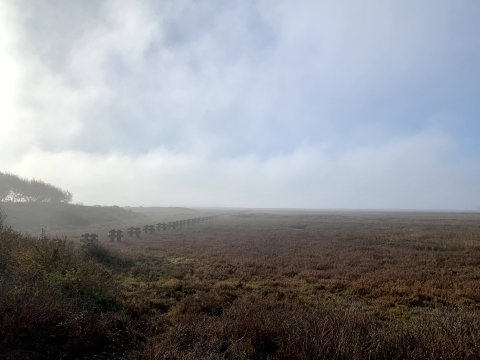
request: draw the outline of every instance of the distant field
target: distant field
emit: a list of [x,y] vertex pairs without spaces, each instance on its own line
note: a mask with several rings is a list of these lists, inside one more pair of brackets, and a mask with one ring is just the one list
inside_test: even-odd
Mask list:
[[116,206],[87,206],[70,204],[41,202],[35,203],[22,202],[18,203],[1,202],[0,209],[6,217],[5,223],[18,231],[27,231],[33,233],[40,233],[42,229],[55,234],[67,234],[99,229],[103,233],[110,228],[118,228],[156,223],[160,221],[172,221],[203,216],[219,212],[213,211],[204,211],[187,208],[169,207],[131,207],[123,208]]
[[[331,318],[328,332],[338,332],[335,342],[359,342],[354,346],[363,346],[370,336],[384,342],[392,341],[390,337],[400,336],[400,326],[427,326],[432,338],[423,341],[445,341],[450,337],[460,337],[473,330],[477,331],[476,341],[480,340],[480,214],[331,212],[277,211],[246,211],[221,217],[214,221],[175,231],[162,232],[157,236],[144,236],[140,239],[126,239],[123,243],[113,245],[123,251],[141,256],[145,267],[161,271],[162,275],[154,281],[146,280],[140,276],[129,276],[122,280],[124,295],[130,301],[156,309],[173,322],[167,337],[151,344],[160,354],[166,346],[172,346],[176,355],[208,356],[206,344],[219,343],[214,352],[221,353],[225,326],[234,326],[235,341],[240,341],[242,331],[265,332],[263,341],[273,341],[272,349],[263,351],[265,356],[270,350],[274,355],[287,341],[301,342],[302,336],[314,343],[320,341],[318,324],[312,319],[324,304],[340,312]],[[349,334],[343,341],[340,334],[359,326],[358,320],[369,324],[364,334]],[[460,319],[467,313],[475,327],[468,329],[468,322],[443,324],[457,317],[456,311],[461,311]],[[250,323],[228,324],[240,310]],[[186,340],[189,345],[178,351],[177,346]],[[292,356],[298,349],[292,348],[283,358]],[[383,326],[393,326],[386,335]],[[473,348],[480,357],[478,342]],[[440,330],[436,326],[449,326],[453,328]],[[334,347],[347,345],[338,343]]]
[[208,279],[209,285],[214,287],[222,282],[280,297],[290,294],[312,299],[342,297],[374,306],[392,317],[408,315],[420,308],[435,309],[451,306],[458,306],[476,311],[480,311],[480,216],[475,214],[413,213],[268,213],[245,212],[241,214],[226,215],[213,221],[174,231],[160,232],[157,236],[143,235],[141,239],[128,239],[115,246],[124,251],[132,250],[147,257],[145,261],[154,265],[175,263],[175,271],[183,273],[182,280],[194,283]]
[[[142,235],[140,239],[124,237],[122,242],[110,243],[104,237],[100,242],[116,256],[127,262],[115,267],[101,255],[96,259],[112,273],[118,303],[136,335],[124,353],[132,358],[245,359],[364,359],[406,358],[419,359],[480,359],[480,215],[473,213],[332,212],[320,211],[252,210],[231,210],[212,221],[151,235]],[[181,209],[170,219],[163,209],[146,209],[142,214],[161,221],[178,220],[209,211]],[[72,232],[75,246],[79,245],[76,235]]]

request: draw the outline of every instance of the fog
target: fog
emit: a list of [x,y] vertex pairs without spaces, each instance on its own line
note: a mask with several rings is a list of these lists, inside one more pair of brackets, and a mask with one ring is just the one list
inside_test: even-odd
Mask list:
[[73,193],[73,202],[91,205],[351,209],[480,210],[480,104],[480,71],[479,4],[474,2],[394,1],[349,2],[348,7],[336,1],[205,1],[49,1],[3,0],[0,4],[0,170],[42,180]]

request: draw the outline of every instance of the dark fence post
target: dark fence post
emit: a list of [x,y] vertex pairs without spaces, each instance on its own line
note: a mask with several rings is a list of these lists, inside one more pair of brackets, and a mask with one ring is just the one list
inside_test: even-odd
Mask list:
[[80,241],[85,243],[88,242],[90,234],[88,233],[84,233],[86,234],[81,235],[82,239]]
[[114,242],[116,237],[116,230],[113,229],[109,231],[108,236],[110,238],[110,242]]
[[148,234],[149,232],[153,235],[155,232],[155,227],[156,229],[155,225],[146,225],[145,224],[144,229],[145,234]]
[[80,241],[84,243],[98,243],[98,235],[96,234],[92,234],[86,233],[80,236],[83,238]]
[[121,230],[117,230],[116,232],[116,236],[117,242],[121,242],[121,238],[125,235],[123,235],[123,231]]
[[130,237],[133,237],[135,229],[134,227],[130,227],[127,232]]

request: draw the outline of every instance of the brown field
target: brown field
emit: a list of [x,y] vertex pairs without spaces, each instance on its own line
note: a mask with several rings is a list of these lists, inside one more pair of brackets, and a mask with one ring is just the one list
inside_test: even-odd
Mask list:
[[[84,231],[94,232],[96,228],[70,230],[64,233],[73,241],[49,238],[31,239],[3,228],[0,246],[1,275],[0,316],[0,358],[100,358],[169,359],[480,359],[480,213],[423,213],[242,210],[226,212],[214,220],[137,239],[125,237],[121,243],[110,243],[103,237],[100,245],[79,245],[78,236]],[[217,213],[198,210],[198,217]]]

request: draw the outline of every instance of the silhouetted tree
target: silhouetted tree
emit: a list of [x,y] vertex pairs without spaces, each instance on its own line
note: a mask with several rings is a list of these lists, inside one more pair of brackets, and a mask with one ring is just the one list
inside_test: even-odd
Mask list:
[[0,201],[2,201],[7,197],[10,192],[10,188],[6,180],[5,176],[6,175],[1,172],[0,173]]
[[58,202],[68,203],[72,201],[72,193],[55,186],[47,183],[41,180],[34,179],[30,180],[14,174],[0,172],[0,200],[4,201],[21,202],[51,202],[60,203]]

